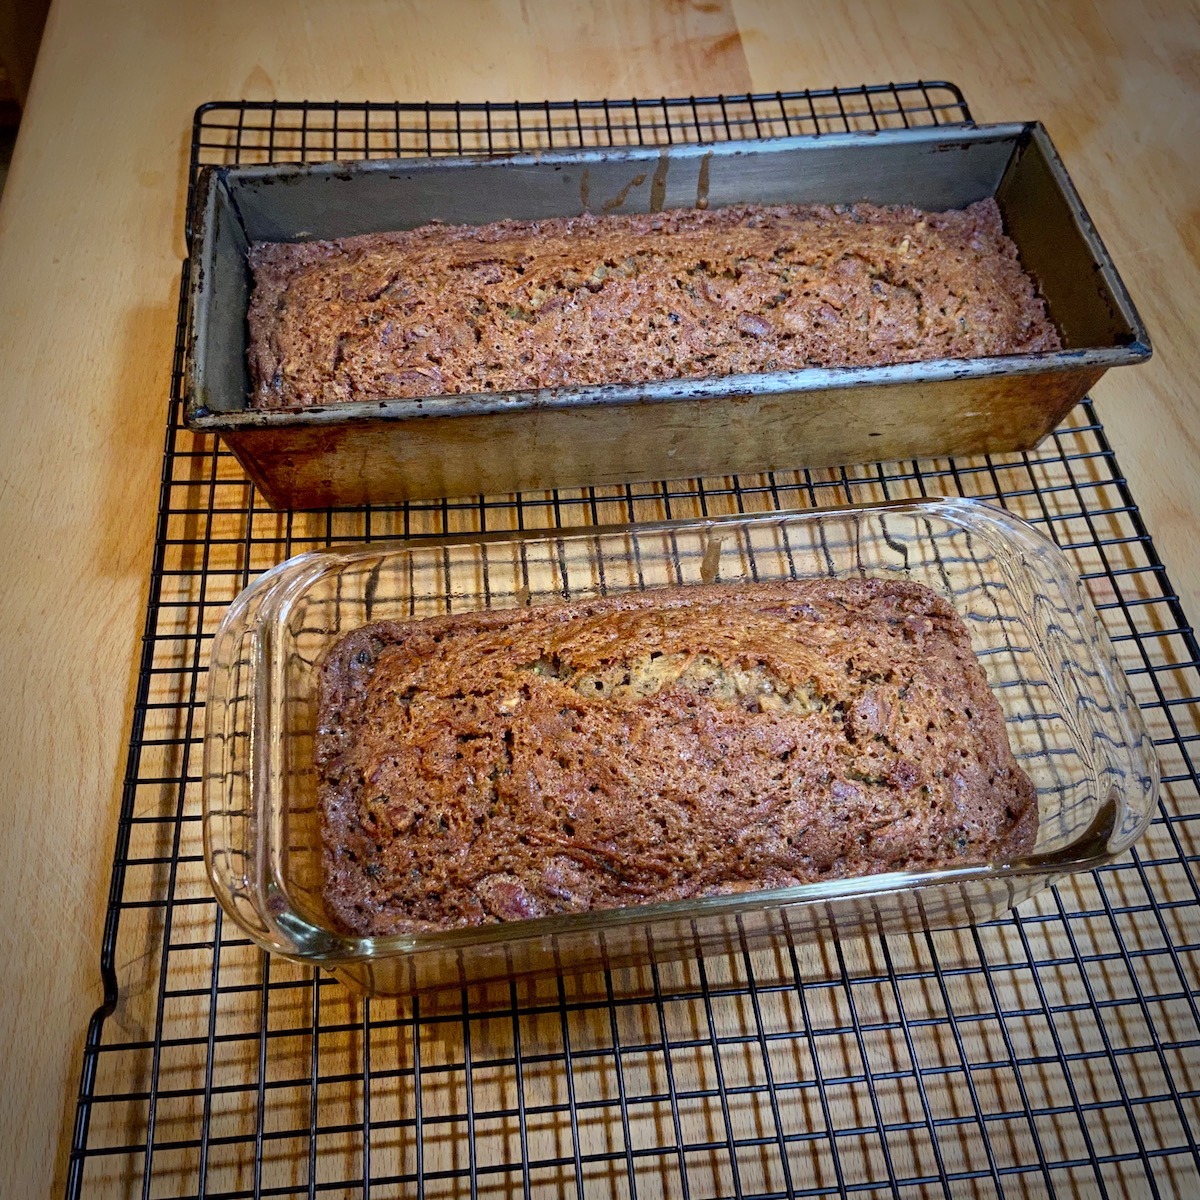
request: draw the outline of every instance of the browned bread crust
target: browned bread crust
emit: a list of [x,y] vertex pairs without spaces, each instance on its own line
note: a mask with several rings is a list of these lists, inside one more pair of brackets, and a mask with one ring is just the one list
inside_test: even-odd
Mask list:
[[321,666],[317,754],[327,907],[345,932],[379,935],[784,886],[832,877],[1016,859],[1033,849],[1038,821],[1035,789],[1010,752],[1003,717],[956,612],[928,588],[905,581],[861,579],[672,588],[569,603],[367,626],[340,639]]
[[963,209],[931,214],[912,207],[739,205],[716,210],[499,222],[479,227],[428,225],[409,231],[304,243],[261,243],[249,251],[254,284],[249,314],[249,357],[255,406],[271,408],[366,400],[729,375],[809,367],[864,366],[942,358],[980,357],[1054,350],[1061,344],[1035,286],[1024,270],[990,198]]

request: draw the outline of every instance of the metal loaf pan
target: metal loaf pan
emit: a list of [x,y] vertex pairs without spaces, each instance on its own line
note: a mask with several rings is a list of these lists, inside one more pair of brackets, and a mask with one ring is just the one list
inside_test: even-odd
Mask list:
[[[211,169],[201,183],[189,299],[186,424],[195,431],[220,434],[272,506],[315,507],[896,459],[1032,449],[1110,367],[1143,361],[1152,353],[1146,331],[1043,126],[1030,123],[920,129],[487,158],[420,159]],[[967,360],[949,359],[881,367],[801,370],[659,382],[361,402],[291,411],[252,411],[246,358],[250,242],[320,239],[413,227],[433,220],[477,224],[499,219],[649,211],[702,204],[869,201],[938,210],[959,206],[993,195],[1026,268],[1037,281],[1065,345],[1061,352]]]

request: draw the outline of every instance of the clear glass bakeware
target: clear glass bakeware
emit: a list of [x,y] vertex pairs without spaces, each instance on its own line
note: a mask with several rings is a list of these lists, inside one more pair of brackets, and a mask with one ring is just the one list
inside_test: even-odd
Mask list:
[[[358,990],[391,995],[552,971],[579,970],[871,930],[958,925],[989,919],[1070,872],[1092,868],[1122,854],[1148,825],[1158,794],[1158,764],[1143,721],[1090,599],[1059,548],[1032,527],[998,509],[965,499],[939,500],[561,531],[519,532],[329,549],[292,558],[260,577],[237,597],[214,634],[203,747],[205,858],[216,895],[229,916],[266,950],[323,967]],[[385,938],[346,936],[335,931],[322,912],[320,844],[313,763],[317,665],[330,643],[363,623],[578,599],[662,586],[818,577],[907,577],[941,593],[961,615],[1005,717],[1012,748],[1037,789],[1041,822],[1035,853],[1023,861],[966,868],[873,875],[774,890]]]

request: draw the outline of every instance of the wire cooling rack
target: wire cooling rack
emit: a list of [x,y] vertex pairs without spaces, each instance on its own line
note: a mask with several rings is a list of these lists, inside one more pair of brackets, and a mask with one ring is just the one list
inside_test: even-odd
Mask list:
[[[1200,916],[1197,853],[1200,654],[1090,401],[1034,453],[445,500],[363,510],[271,513],[221,446],[182,428],[182,321],[176,347],[151,585],[102,958],[106,1000],[88,1028],[67,1192],[72,1196],[642,1197],[1189,1196],[1200,1194]],[[337,541],[694,516],[939,494],[985,497],[1034,522],[1059,541],[1087,581],[1154,735],[1166,779],[1159,814],[1145,839],[1122,861],[1046,892],[1006,919],[959,931],[873,937],[393,1001],[359,999],[331,978],[265,956],[221,916],[205,880],[200,829],[200,748],[209,639],[226,606],[250,579],[290,555]],[[962,93],[941,82],[719,98],[482,105],[217,103],[197,111],[190,165],[245,163],[721,139],[971,121]]]

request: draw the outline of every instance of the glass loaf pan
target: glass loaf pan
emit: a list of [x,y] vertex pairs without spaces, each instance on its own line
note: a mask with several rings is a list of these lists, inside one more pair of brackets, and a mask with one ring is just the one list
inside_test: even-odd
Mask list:
[[[992,918],[1068,873],[1097,866],[1124,852],[1147,826],[1158,796],[1158,770],[1153,748],[1110,644],[1083,586],[1058,548],[1035,529],[1001,511],[969,500],[928,500],[865,507],[369,545],[302,554],[265,573],[236,599],[215,634],[209,680],[204,755],[205,858],[216,894],[229,916],[266,950],[325,968],[356,989],[389,995],[557,971],[579,970],[862,931],[958,925]],[[964,618],[994,694],[1002,706],[1014,752],[1038,790],[1041,827],[1034,856],[1015,863],[842,879],[783,889],[384,938],[342,936],[324,918],[313,759],[317,664],[332,641],[365,622],[542,603],[669,585],[815,577],[900,576],[926,584],[948,599]]]

